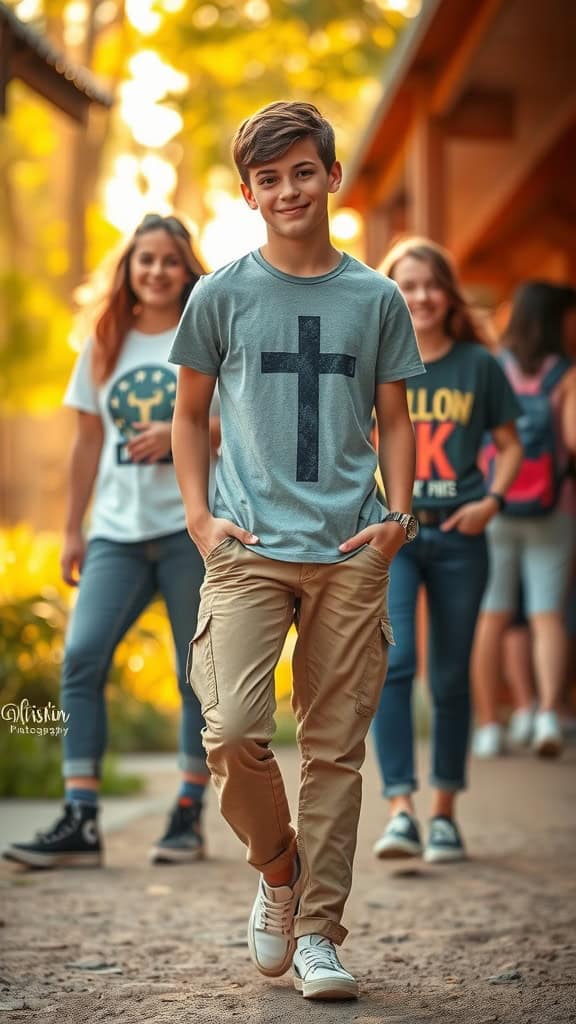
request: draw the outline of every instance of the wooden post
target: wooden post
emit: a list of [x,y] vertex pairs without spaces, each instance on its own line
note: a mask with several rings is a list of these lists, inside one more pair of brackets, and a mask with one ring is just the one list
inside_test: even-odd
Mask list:
[[421,92],[415,98],[414,119],[408,171],[410,200],[409,213],[409,230],[414,233],[428,237],[439,243],[444,243],[446,230],[445,217],[445,185],[444,132],[441,122],[429,113],[427,102]]

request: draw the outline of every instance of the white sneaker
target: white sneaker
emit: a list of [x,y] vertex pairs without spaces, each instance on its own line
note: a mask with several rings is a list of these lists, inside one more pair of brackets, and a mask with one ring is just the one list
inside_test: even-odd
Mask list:
[[294,975],[294,986],[305,998],[333,1000],[355,999],[358,995],[358,986],[354,977],[344,969],[339,960],[333,943],[327,938],[318,934],[311,934],[298,938],[293,960]]
[[553,711],[541,711],[536,714],[534,721],[533,749],[540,757],[557,757],[561,752],[563,745],[563,739],[557,714]]
[[509,744],[514,747],[525,747],[529,745],[532,739],[534,724],[534,711],[530,708],[520,708],[513,712],[509,720],[506,737]]
[[479,758],[486,759],[497,757],[501,755],[505,752],[504,736],[504,728],[498,723],[490,723],[486,725],[477,727],[474,733],[472,744],[472,751],[475,756]]
[[293,923],[298,904],[301,886],[299,877],[292,886],[273,887],[267,884],[261,875],[248,926],[248,941],[250,956],[260,973],[270,977],[279,977],[289,969],[296,945],[293,933]]

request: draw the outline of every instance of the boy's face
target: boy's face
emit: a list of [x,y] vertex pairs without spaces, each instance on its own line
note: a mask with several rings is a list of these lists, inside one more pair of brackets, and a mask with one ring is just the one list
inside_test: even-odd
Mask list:
[[327,220],[327,195],[338,191],[342,178],[341,165],[337,162],[327,171],[311,138],[307,137],[294,143],[284,155],[273,159],[264,164],[250,167],[249,171],[250,185],[241,184],[242,195],[253,210],[259,209],[269,231],[283,238],[295,240],[308,237]]

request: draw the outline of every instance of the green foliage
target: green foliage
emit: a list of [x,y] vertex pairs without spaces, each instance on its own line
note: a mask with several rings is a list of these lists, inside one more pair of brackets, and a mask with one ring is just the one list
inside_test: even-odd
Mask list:
[[[358,140],[359,107],[368,113],[375,96],[375,86],[406,19],[383,10],[372,0],[307,0],[287,4],[284,0],[271,0],[266,4],[231,4],[225,0],[211,3],[189,2],[183,12],[166,15],[152,42],[173,66],[189,75],[190,87],[183,96],[174,98],[184,116],[185,128],[182,137],[186,162],[196,179],[202,181],[213,164],[230,164],[229,143],[237,124],[257,108],[278,99],[304,99],[316,103],[336,125],[340,154],[347,155]],[[268,6],[269,16],[260,16]]]
[[[13,726],[35,726],[31,715],[29,722],[11,722],[22,702],[33,708],[60,707],[60,674],[69,605],[68,591],[58,578],[58,544],[56,538],[44,535],[34,535],[20,527],[0,534],[0,568],[2,572],[3,592],[0,598],[0,657],[2,718],[0,722],[0,795],[59,795],[61,754],[59,736],[19,733]],[[107,683],[108,732],[110,749],[117,753],[135,751],[176,750],[179,715],[177,686],[166,650],[167,627],[160,609],[154,609],[132,629],[119,649]],[[139,782],[119,775],[112,760],[106,760],[103,792],[134,792]],[[144,664],[140,672],[131,667],[135,660]],[[158,694],[156,701],[147,698],[143,692]],[[141,651],[150,652],[142,659]]]
[[36,279],[15,271],[0,275],[0,305],[5,312],[3,328],[0,337],[0,413],[6,414],[22,412],[24,406],[37,413],[54,409],[60,404],[64,383],[70,371],[74,355],[66,343],[71,323],[70,310],[40,277]]
[[[128,12],[123,4],[86,4],[84,26],[76,24],[77,44],[71,46],[65,24],[66,0],[43,0],[33,24],[74,63],[88,65],[117,100],[112,113],[93,109],[87,130],[80,129],[20,81],[11,79],[8,88],[8,118],[0,120],[0,304],[6,312],[4,334],[0,333],[0,412],[46,412],[58,406],[73,359],[68,343],[73,302],[84,271],[93,271],[120,235],[108,220],[103,198],[117,159],[134,160],[153,153],[177,169],[178,181],[173,199],[201,224],[209,214],[202,200],[214,165],[230,167],[230,140],[239,122],[261,105],[281,97],[315,101],[336,126],[339,154],[344,160],[358,143],[359,125],[367,119],[379,92],[378,80],[406,20],[380,0],[189,0],[177,11],[162,3],[150,6],[158,18],[158,30],[151,35],[130,22],[139,13],[135,4]],[[121,86],[130,80],[130,59],[151,49],[164,64],[189,76],[188,89],[161,100],[181,113],[184,127],[179,136],[163,147],[148,149],[136,143],[121,111]],[[138,194],[141,181],[125,186]],[[18,13],[17,0],[9,4]],[[74,199],[80,186],[81,201]]]
[[[64,792],[61,770],[61,748],[59,739],[29,735],[14,736],[9,733],[6,723],[2,723],[3,728],[0,732],[0,797],[45,799],[62,797]],[[104,759],[101,787],[102,795],[124,796],[142,792],[145,781],[137,775],[120,773],[116,759],[109,755]]]

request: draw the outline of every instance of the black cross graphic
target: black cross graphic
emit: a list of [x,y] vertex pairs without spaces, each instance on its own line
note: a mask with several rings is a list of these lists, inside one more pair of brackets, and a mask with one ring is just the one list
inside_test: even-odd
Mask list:
[[297,481],[314,482],[318,480],[319,451],[319,374],[341,374],[354,378],[356,358],[352,356],[336,353],[320,353],[320,316],[298,316],[298,353],[284,352],[278,353],[262,351],[261,356],[261,373],[298,373],[298,412]]

